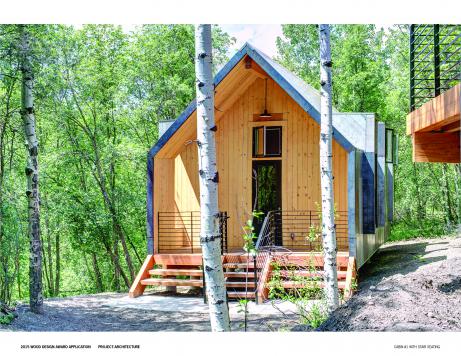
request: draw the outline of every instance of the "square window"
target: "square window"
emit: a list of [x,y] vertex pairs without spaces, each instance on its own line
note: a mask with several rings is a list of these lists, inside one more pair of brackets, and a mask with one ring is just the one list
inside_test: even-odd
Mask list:
[[253,157],[281,157],[281,127],[269,126],[262,126],[260,127],[255,127],[253,130]]

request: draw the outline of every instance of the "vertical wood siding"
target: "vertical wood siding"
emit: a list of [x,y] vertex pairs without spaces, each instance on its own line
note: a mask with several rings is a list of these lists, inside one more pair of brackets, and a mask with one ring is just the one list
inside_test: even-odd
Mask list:
[[[252,127],[264,125],[282,126],[282,210],[318,210],[317,204],[321,203],[320,190],[319,151],[320,126],[272,80],[268,79],[267,108],[269,112],[283,114],[283,120],[268,122],[253,122],[253,115],[261,113],[264,109],[264,80],[258,77],[229,109],[222,113],[217,121],[218,130],[216,134],[218,171],[219,171],[219,206],[221,211],[227,211],[230,218],[228,222],[228,245],[230,249],[238,249],[242,247],[242,227],[252,210]],[[158,211],[198,210],[198,173],[197,148],[195,144],[184,145],[184,141],[176,158],[155,158],[154,181],[154,231],[157,242],[156,216]],[[338,211],[348,211],[347,194],[348,153],[339,144],[333,141],[333,162],[335,205]]]

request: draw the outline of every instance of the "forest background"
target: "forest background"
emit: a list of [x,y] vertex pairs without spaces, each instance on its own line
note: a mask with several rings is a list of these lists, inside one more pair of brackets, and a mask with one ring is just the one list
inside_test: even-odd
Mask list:
[[[115,25],[87,25],[79,27],[63,25],[28,25],[32,37],[35,107],[39,145],[43,287],[45,297],[127,290],[146,255],[146,152],[158,140],[158,121],[176,118],[194,97],[194,29],[192,25],[143,25],[129,31]],[[371,25],[332,25],[333,104],[340,111],[373,112],[398,134],[399,148],[395,179],[395,220],[392,226],[391,239],[398,240],[416,237],[432,237],[453,233],[459,219],[461,165],[412,163],[411,138],[405,135],[405,117],[409,110],[409,26],[397,25],[384,29]],[[0,302],[28,300],[29,251],[25,168],[27,156],[21,118],[21,76],[18,51],[19,34],[16,25],[0,25]],[[282,25],[284,37],[277,39],[277,60],[313,86],[319,88],[318,31],[315,25]],[[215,73],[228,59],[234,39],[218,26],[213,26],[213,39]]]

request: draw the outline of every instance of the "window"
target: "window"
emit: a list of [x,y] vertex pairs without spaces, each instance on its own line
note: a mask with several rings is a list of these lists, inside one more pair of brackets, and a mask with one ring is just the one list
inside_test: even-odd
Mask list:
[[385,153],[385,157],[386,163],[397,163],[397,138],[395,134],[393,129],[386,129]]
[[282,128],[279,126],[263,126],[259,127],[253,127],[253,157],[281,157],[281,138]]

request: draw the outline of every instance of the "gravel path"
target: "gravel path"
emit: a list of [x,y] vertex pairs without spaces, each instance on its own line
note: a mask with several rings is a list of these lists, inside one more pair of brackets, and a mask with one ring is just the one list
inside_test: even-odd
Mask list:
[[319,329],[323,331],[461,331],[461,238],[416,240],[385,245],[360,271],[359,290],[347,303],[339,308]]

